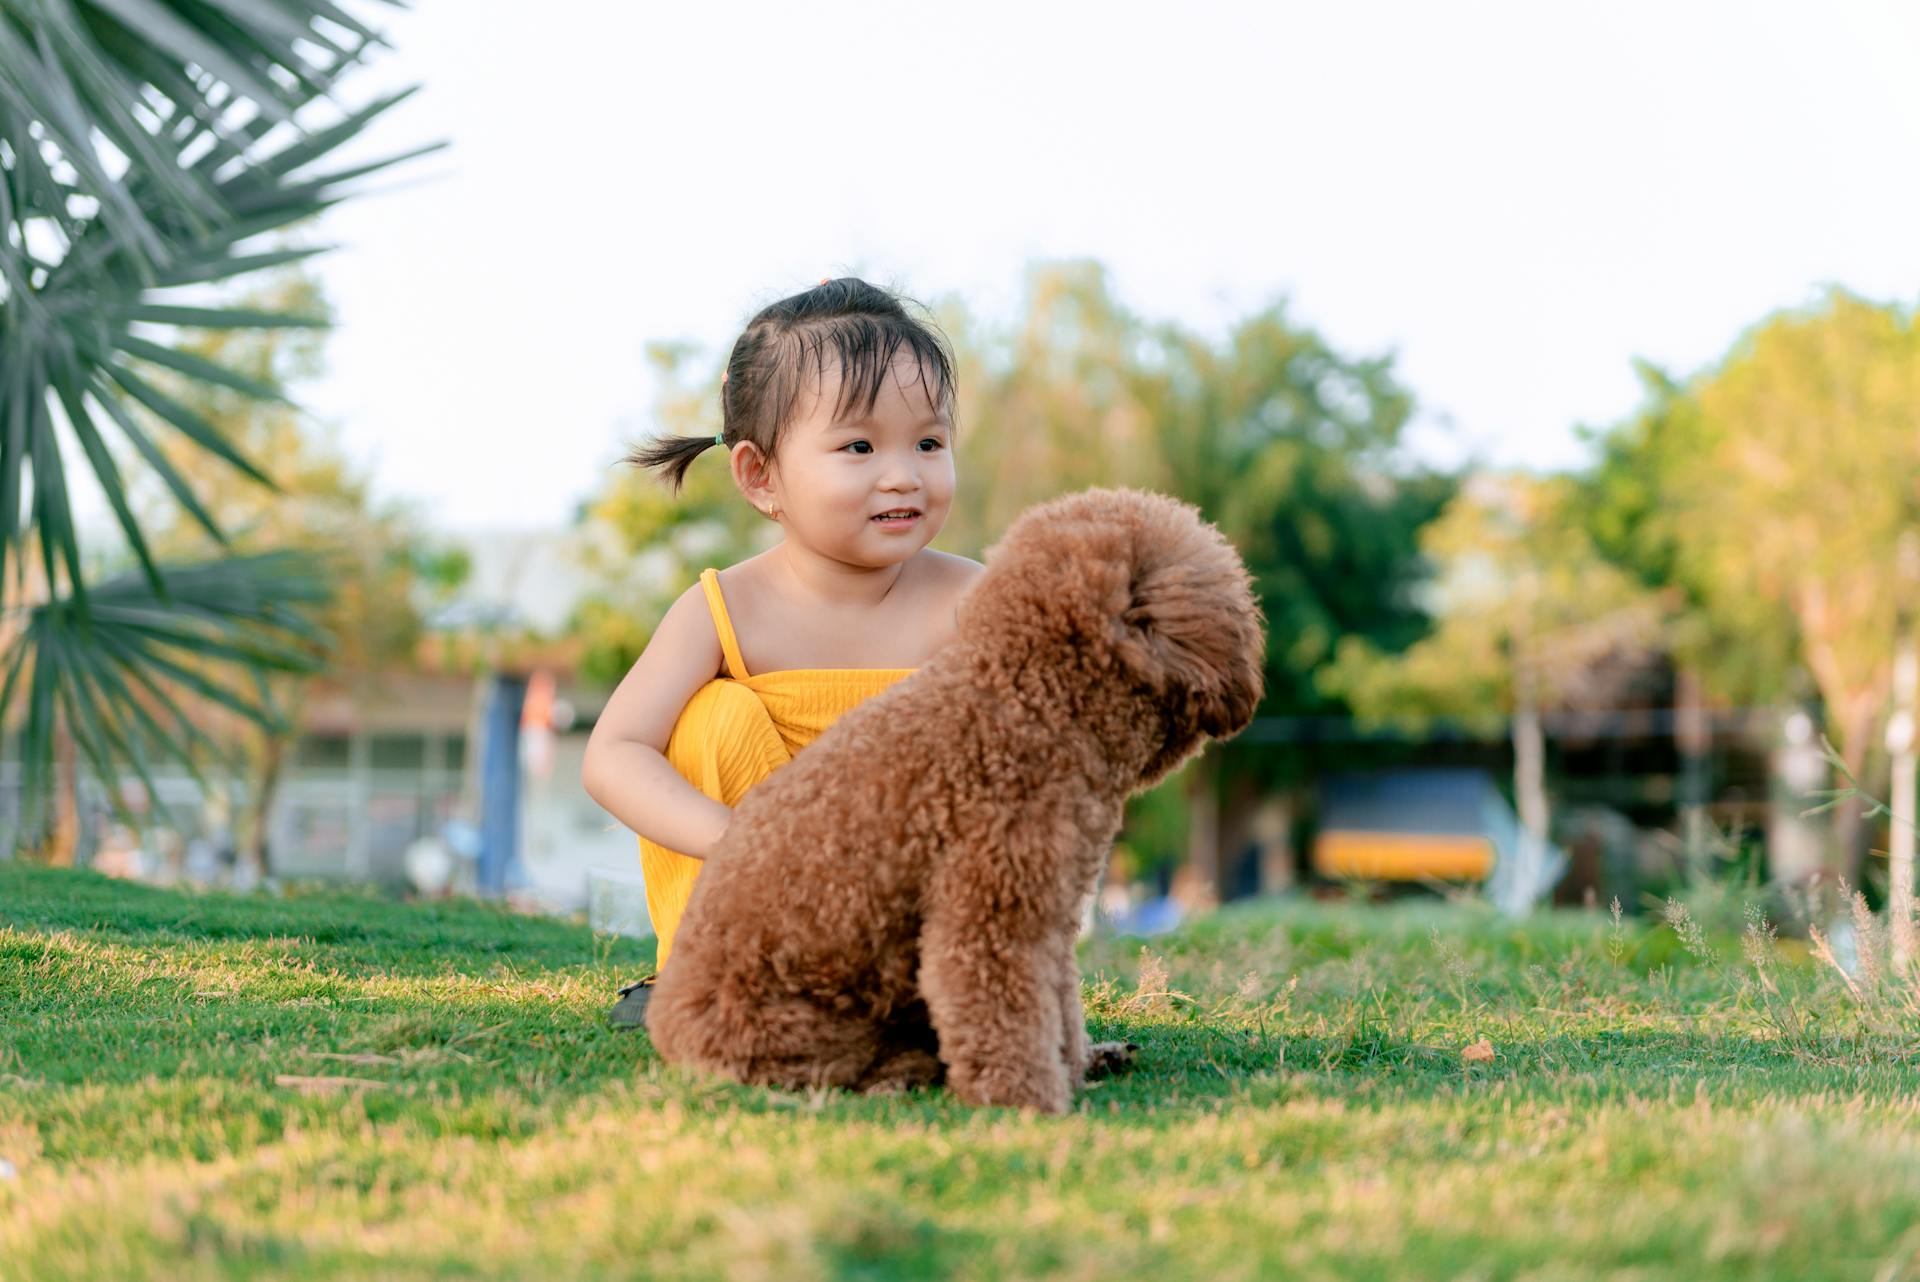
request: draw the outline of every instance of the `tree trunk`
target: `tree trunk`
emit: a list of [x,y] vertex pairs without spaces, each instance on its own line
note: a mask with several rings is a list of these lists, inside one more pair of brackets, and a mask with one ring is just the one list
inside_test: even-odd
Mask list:
[[1508,905],[1509,911],[1527,911],[1539,895],[1544,872],[1550,817],[1544,782],[1544,737],[1532,679],[1523,666],[1516,667],[1515,704],[1512,726],[1512,743],[1515,763],[1514,784],[1520,831],[1514,880],[1514,902]]
[[1678,795],[1683,845],[1687,861],[1697,867],[1704,863],[1708,797],[1707,768],[1711,744],[1711,734],[1699,676],[1692,668],[1682,666],[1676,672],[1675,744],[1680,764]]
[[50,811],[43,811],[42,820],[44,831],[38,843],[26,852],[33,861],[51,866],[70,867],[75,863],[79,831],[77,747],[63,718],[56,717],[53,735],[54,769]]
[[1263,799],[1258,780],[1253,774],[1244,770],[1233,775],[1230,782],[1226,781],[1228,773],[1223,766],[1220,771],[1221,791],[1217,838],[1220,852],[1220,897],[1223,901],[1234,897],[1249,879],[1246,865],[1250,860],[1257,861],[1259,844],[1255,829]]
[[1815,792],[1832,787],[1831,768],[1814,739],[1813,719],[1805,710],[1795,709],[1782,720],[1780,738],[1769,757],[1769,813],[1766,842],[1769,880],[1776,886],[1804,889],[1825,867],[1823,825],[1802,813],[1816,801]]
[[1535,609],[1539,591],[1537,570],[1529,565],[1518,574],[1509,621],[1509,654],[1513,700],[1511,738],[1514,761],[1514,791],[1519,830],[1511,875],[1497,879],[1508,899],[1501,908],[1512,915],[1529,912],[1543,890],[1549,815],[1544,780],[1544,738],[1540,708],[1540,675],[1533,650],[1536,627]]
[[284,775],[290,740],[281,736],[265,736],[246,803],[236,817],[237,825],[238,863],[250,869],[253,881],[257,882],[273,875],[269,835],[272,810],[276,800],[278,787]]
[[290,756],[303,730],[305,719],[304,707],[311,690],[307,678],[299,677],[286,684],[286,703],[291,734],[283,737],[263,737],[261,754],[256,764],[254,781],[243,817],[237,820],[245,829],[238,856],[239,861],[248,864],[259,881],[274,875],[271,841],[271,822],[280,784],[284,781]]
[[1920,702],[1920,638],[1911,624],[1901,635],[1894,668],[1894,712],[1887,729],[1887,746],[1891,754],[1889,908],[1892,959],[1895,972],[1904,974],[1913,960],[1915,939],[1913,908],[1916,837],[1916,777],[1915,732],[1916,704]]
[[[1837,869],[1851,887],[1859,888],[1864,861],[1866,834],[1862,799],[1856,795],[1844,800],[1833,809],[1832,833]],[[1864,787],[1875,717],[1873,705],[1865,699],[1856,699],[1846,714],[1842,727],[1842,741],[1836,747],[1851,779],[1851,786]]]
[[[1865,769],[1872,752],[1872,734],[1887,701],[1892,679],[1891,660],[1868,667],[1846,661],[1837,641],[1851,620],[1831,606],[1827,583],[1811,578],[1796,588],[1792,602],[1801,623],[1804,657],[1821,693],[1834,746],[1851,777],[1837,786],[1866,787]],[[1855,886],[1859,884],[1863,853],[1864,822],[1859,797],[1852,797],[1832,808],[1830,833],[1834,844],[1833,869]]]
[[1189,808],[1188,860],[1195,873],[1197,907],[1216,907],[1222,900],[1222,866],[1219,833],[1218,776],[1217,759],[1213,752],[1204,752],[1191,764],[1186,791]]
[[1898,539],[1893,577],[1897,596],[1896,649],[1893,671],[1893,706],[1884,738],[1890,755],[1889,917],[1894,972],[1905,975],[1915,955],[1914,886],[1916,843],[1916,813],[1920,780],[1916,780],[1916,716],[1920,714],[1920,528],[1908,527]]
[[1259,891],[1264,896],[1277,895],[1293,888],[1296,880],[1294,854],[1291,841],[1295,794],[1287,791],[1267,795],[1263,800],[1251,826],[1259,846]]

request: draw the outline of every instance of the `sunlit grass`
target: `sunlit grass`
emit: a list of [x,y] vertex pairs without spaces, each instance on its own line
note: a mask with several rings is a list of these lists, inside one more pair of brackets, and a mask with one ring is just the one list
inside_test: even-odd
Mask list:
[[1769,976],[1803,1022],[1790,1037],[1737,966],[1739,941],[1717,941],[1718,964],[1702,963],[1670,928],[1560,914],[1515,927],[1468,906],[1238,908],[1151,942],[1100,937],[1083,949],[1092,1032],[1143,1045],[1134,1074],[1090,1088],[1065,1119],[963,1109],[941,1091],[880,1100],[739,1088],[662,1067],[641,1035],[610,1032],[600,1020],[617,984],[645,970],[646,947],[474,905],[404,906],[339,893],[259,900],[173,894],[77,875],[0,864],[0,1276],[11,1282],[77,1278],[662,1278],[1901,1277],[1920,1252],[1920,1122],[1911,1036],[1853,1016],[1837,976],[1782,943]]

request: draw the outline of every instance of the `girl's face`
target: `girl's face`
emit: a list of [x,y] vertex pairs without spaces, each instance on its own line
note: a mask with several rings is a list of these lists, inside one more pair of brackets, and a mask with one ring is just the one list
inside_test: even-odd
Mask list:
[[[829,366],[825,383],[809,403],[803,393],[802,410],[781,441],[766,483],[741,486],[764,511],[771,505],[787,532],[819,552],[851,563],[875,566],[900,563],[930,543],[947,519],[955,488],[951,422],[937,412],[928,395],[933,380],[922,378],[918,362],[909,355],[895,361],[869,414],[862,416],[856,404],[842,422],[832,420],[840,389],[838,366]],[[917,515],[903,521],[878,521],[880,513],[909,508]],[[748,461],[736,450],[735,467]]]

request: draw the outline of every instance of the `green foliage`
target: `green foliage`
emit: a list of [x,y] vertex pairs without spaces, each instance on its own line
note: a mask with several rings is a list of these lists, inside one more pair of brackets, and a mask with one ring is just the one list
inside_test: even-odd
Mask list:
[[1428,597],[1438,622],[1434,633],[1395,655],[1358,634],[1341,639],[1337,661],[1317,674],[1323,689],[1346,698],[1365,723],[1397,723],[1418,731],[1443,718],[1496,737],[1516,708],[1516,691],[1525,686],[1541,706],[1606,706],[1637,659],[1661,642],[1664,606],[1660,598],[1601,557],[1578,525],[1567,517],[1568,487],[1563,480],[1490,474],[1476,478],[1420,536],[1422,553],[1437,572]]
[[[19,634],[5,657],[0,707],[18,691],[26,696],[22,824],[11,837],[17,842],[39,829],[51,791],[51,730],[57,709],[74,729],[73,738],[99,777],[118,780],[117,762],[131,767],[154,796],[153,759],[162,752],[174,757],[206,788],[205,763],[234,764],[234,753],[204,731],[198,698],[279,734],[292,732],[265,684],[269,673],[311,674],[320,667],[324,634],[310,616],[332,594],[323,563],[285,550],[169,562],[167,598],[161,599],[138,571],[96,580],[84,612],[65,595],[23,611]],[[208,660],[241,666],[255,677],[250,685],[220,685],[197,669]],[[111,802],[125,810],[117,789],[109,789]]]
[[1635,366],[1643,386],[1643,404],[1631,417],[1608,431],[1580,430],[1596,449],[1596,462],[1578,477],[1569,499],[1568,516],[1588,532],[1601,554],[1651,588],[1678,588],[1681,601],[1668,633],[1673,662],[1699,674],[1706,688],[1716,697],[1743,705],[1767,704],[1801,696],[1805,673],[1798,663],[1800,638],[1794,613],[1780,600],[1758,594],[1717,592],[1695,556],[1683,552],[1689,528],[1671,494],[1676,478],[1696,463],[1706,427],[1686,388],[1656,367],[1642,361]]
[[[264,0],[211,6],[174,0],[106,4],[69,0],[27,0],[0,13],[0,658],[12,675],[33,668],[20,750],[42,784],[63,733],[95,769],[136,751],[129,737],[157,731],[132,713],[146,693],[181,678],[141,640],[155,623],[196,657],[230,665],[212,681],[226,703],[265,726],[273,716],[243,689],[262,670],[304,665],[307,638],[255,613],[199,613],[185,583],[201,592],[216,574],[228,599],[268,597],[280,581],[249,578],[286,565],[234,556],[215,569],[194,558],[170,568],[149,541],[108,433],[114,430],[220,549],[232,543],[167,453],[178,439],[256,484],[273,488],[265,468],[165,385],[174,376],[269,403],[281,398],[277,386],[197,352],[188,330],[317,328],[322,316],[210,303],[203,287],[308,257],[318,249],[258,249],[256,238],[308,219],[346,195],[351,183],[404,157],[316,170],[406,93],[321,120],[313,111],[376,36],[346,10],[325,0]],[[75,525],[57,432],[77,442],[124,535],[149,596],[140,613],[96,609]],[[72,634],[112,661],[85,666],[35,646]],[[189,756],[190,739],[163,729],[146,747],[171,758]],[[11,839],[37,836],[34,816]],[[300,576],[325,573],[317,559]]]
[[[1362,636],[1389,650],[1411,643],[1427,625],[1411,591],[1423,573],[1414,538],[1454,491],[1454,478],[1405,464],[1398,452],[1412,397],[1393,375],[1390,359],[1344,356],[1277,302],[1235,323],[1221,341],[1131,315],[1113,298],[1099,263],[1076,261],[1034,265],[1028,275],[1025,313],[1009,334],[963,332],[962,369],[975,372],[961,390],[960,495],[951,526],[965,546],[984,546],[1019,511],[1054,494],[1091,484],[1140,485],[1196,503],[1246,557],[1270,631],[1263,715],[1305,715],[1342,709],[1312,679],[1342,636]],[[1280,750],[1263,754],[1265,766],[1286,773],[1303,764]]]
[[1191,808],[1186,779],[1197,763],[1190,761],[1158,786],[1127,800],[1122,833],[1116,844],[1115,873],[1122,880],[1142,879],[1155,870],[1172,867],[1183,861],[1187,852]]
[[[329,667],[345,677],[410,661],[424,631],[421,608],[465,574],[465,552],[435,544],[407,503],[374,501],[371,474],[349,462],[329,425],[315,423],[284,398],[286,388],[320,368],[323,338],[308,330],[202,330],[184,336],[181,350],[209,367],[230,371],[271,395],[265,398],[166,370],[155,378],[171,397],[200,415],[222,438],[254,457],[273,459],[275,485],[266,488],[177,436],[161,443],[162,452],[226,535],[224,546],[246,551],[275,550],[312,552],[332,567],[331,598],[317,619],[328,635]],[[152,475],[130,497],[154,546],[166,555],[213,555],[223,546],[163,495]],[[329,310],[317,280],[301,269],[281,269],[259,279],[236,299],[247,310],[325,316]]]
[[1809,307],[1778,312],[1748,330],[1721,360],[1682,383],[1644,366],[1647,402],[1631,419],[1604,433],[1589,433],[1601,446],[1601,459],[1585,488],[1585,521],[1609,556],[1650,581],[1678,584],[1692,606],[1691,627],[1680,635],[1681,653],[1724,698],[1762,700],[1798,694],[1800,670],[1812,674],[1836,740],[1854,770],[1860,770],[1885,707],[1896,612],[1920,595],[1920,587],[1895,572],[1901,535],[1920,529],[1920,434],[1913,429],[1913,406],[1920,403],[1920,332],[1908,308],[1873,303],[1835,288]]
[[[1135,1072],[1089,1089],[1062,1119],[959,1107],[943,1090],[880,1098],[742,1088],[660,1065],[642,1035],[601,1025],[614,985],[643,968],[646,947],[478,904],[400,905],[334,891],[283,898],[181,895],[82,874],[0,865],[0,1123],[0,1252],[11,1282],[107,1275],[119,1278],[914,1277],[1633,1276],[1703,1278],[1896,1276],[1920,1210],[1909,1038],[1862,1024],[1841,979],[1788,941],[1760,941],[1770,994],[1739,978],[1740,940],[1589,914],[1548,913],[1520,924],[1431,900],[1382,910],[1303,905],[1226,910],[1152,942],[1102,935],[1083,946],[1092,1031],[1142,1045]],[[1786,1002],[1812,1033],[1789,1039],[1767,1020]]]
[[[1674,584],[1687,604],[1672,634],[1675,657],[1721,699],[1749,703],[1818,697],[1843,770],[1854,778],[1874,775],[1890,700],[1893,649],[1903,623],[1920,609],[1920,450],[1913,409],[1920,401],[1920,328],[1910,308],[1873,303],[1836,288],[1805,308],[1778,311],[1744,333],[1721,360],[1682,382],[1643,365],[1646,401],[1635,415],[1604,433],[1587,432],[1600,446],[1599,462],[1582,487],[1579,518],[1611,559],[1647,581]],[[1861,810],[1850,795],[1833,810],[1833,843],[1842,873],[1857,878],[1863,847]]]

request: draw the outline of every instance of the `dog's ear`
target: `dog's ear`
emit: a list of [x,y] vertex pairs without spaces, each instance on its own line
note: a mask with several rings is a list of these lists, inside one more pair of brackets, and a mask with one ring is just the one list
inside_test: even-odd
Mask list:
[[1114,668],[1158,701],[1177,753],[1191,740],[1229,737],[1247,726],[1263,692],[1264,635],[1250,577],[1236,548],[1190,503],[1146,490],[1096,488],[1055,498],[1024,511],[986,554],[987,570],[961,600],[956,615],[962,631],[1023,654],[1051,654],[1070,647],[1099,671]]
[[1149,789],[1202,749],[1209,739],[1229,739],[1250,725],[1264,685],[1258,666],[1238,657],[1232,661],[1233,675],[1222,681],[1205,674],[1198,675],[1187,685],[1174,684],[1161,692],[1158,712],[1163,737],[1161,744],[1142,769],[1137,790]]
[[1229,738],[1248,726],[1265,689],[1262,668],[1264,639],[1245,571],[1236,556],[1230,566],[1199,567],[1191,563],[1169,564],[1139,572],[1128,581],[1128,604],[1114,616],[1113,647],[1123,664],[1176,714],[1169,722],[1176,735]]

